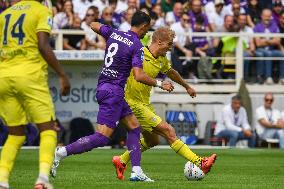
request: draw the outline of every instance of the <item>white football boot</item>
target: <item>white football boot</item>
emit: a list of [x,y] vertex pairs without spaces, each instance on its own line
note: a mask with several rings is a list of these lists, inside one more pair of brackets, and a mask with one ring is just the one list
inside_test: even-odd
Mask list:
[[54,158],[52,166],[50,171],[50,175],[55,178],[56,176],[56,172],[57,172],[56,170],[59,165],[61,160],[65,158],[67,155],[67,153],[65,147],[56,147],[54,155]]
[[132,172],[130,177],[130,181],[139,182],[153,182],[155,181],[151,179],[142,172],[137,173],[133,172]]

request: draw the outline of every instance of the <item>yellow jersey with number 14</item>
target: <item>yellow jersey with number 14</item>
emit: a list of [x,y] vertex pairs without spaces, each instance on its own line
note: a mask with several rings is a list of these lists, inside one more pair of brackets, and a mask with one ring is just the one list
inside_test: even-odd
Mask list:
[[34,74],[39,72],[43,72],[43,74],[47,75],[47,64],[39,52],[37,34],[39,32],[44,32],[51,33],[52,23],[52,14],[50,10],[46,7],[41,4],[37,1],[33,0],[22,0],[0,14],[0,77],[28,76],[30,77]]
[[[152,87],[141,83],[136,81],[133,74],[133,70],[132,70],[126,84],[125,95],[126,101],[134,101],[145,104],[150,104],[150,94]],[[161,56],[157,58],[154,57],[151,53],[147,47],[144,47],[144,52],[143,69],[145,73],[149,76],[153,78],[156,78],[159,72],[165,73],[171,69],[171,65],[169,61],[166,56]]]

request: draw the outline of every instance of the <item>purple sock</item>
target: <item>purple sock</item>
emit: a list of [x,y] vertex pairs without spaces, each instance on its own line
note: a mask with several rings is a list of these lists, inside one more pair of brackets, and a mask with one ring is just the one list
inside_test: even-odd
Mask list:
[[141,152],[139,140],[140,140],[140,127],[129,131],[128,133],[128,137],[126,143],[128,150],[130,154],[130,158],[131,160],[132,166],[140,166],[141,156]]
[[83,137],[72,143],[66,146],[67,156],[77,154],[79,154],[92,150],[93,148],[102,147],[108,144],[109,140],[109,138],[105,136],[100,133],[96,133],[91,135]]

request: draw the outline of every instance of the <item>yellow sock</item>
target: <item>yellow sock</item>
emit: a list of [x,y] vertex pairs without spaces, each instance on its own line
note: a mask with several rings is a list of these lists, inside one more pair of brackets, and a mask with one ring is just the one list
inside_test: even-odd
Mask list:
[[49,176],[51,167],[53,162],[55,147],[56,149],[57,139],[57,134],[55,131],[51,130],[47,130],[40,133],[40,143],[39,162],[39,173],[44,175]]
[[178,139],[173,143],[172,142],[171,147],[175,152],[183,157],[189,161],[197,165],[200,165],[201,159],[202,158],[198,156],[194,153],[193,153],[187,145],[179,139]]
[[16,156],[18,151],[24,142],[25,140],[25,136],[22,136],[8,135],[8,137],[5,144],[2,149],[1,155],[0,166],[0,182],[3,183],[8,183],[10,173],[13,167]]
[[[130,160],[129,152],[127,149],[120,157],[120,158],[126,165]],[[143,137],[142,139],[141,137],[140,142],[141,152],[143,152],[149,149],[151,148],[146,144],[146,143]]]

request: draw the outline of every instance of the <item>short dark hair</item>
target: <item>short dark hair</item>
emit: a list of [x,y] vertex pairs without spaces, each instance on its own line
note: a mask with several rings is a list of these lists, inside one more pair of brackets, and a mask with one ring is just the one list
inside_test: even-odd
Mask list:
[[136,11],[133,16],[131,22],[131,26],[139,26],[143,24],[150,24],[151,19],[149,15],[141,11]]
[[233,101],[234,100],[241,101],[242,100],[240,95],[236,95],[232,97],[231,100]]

